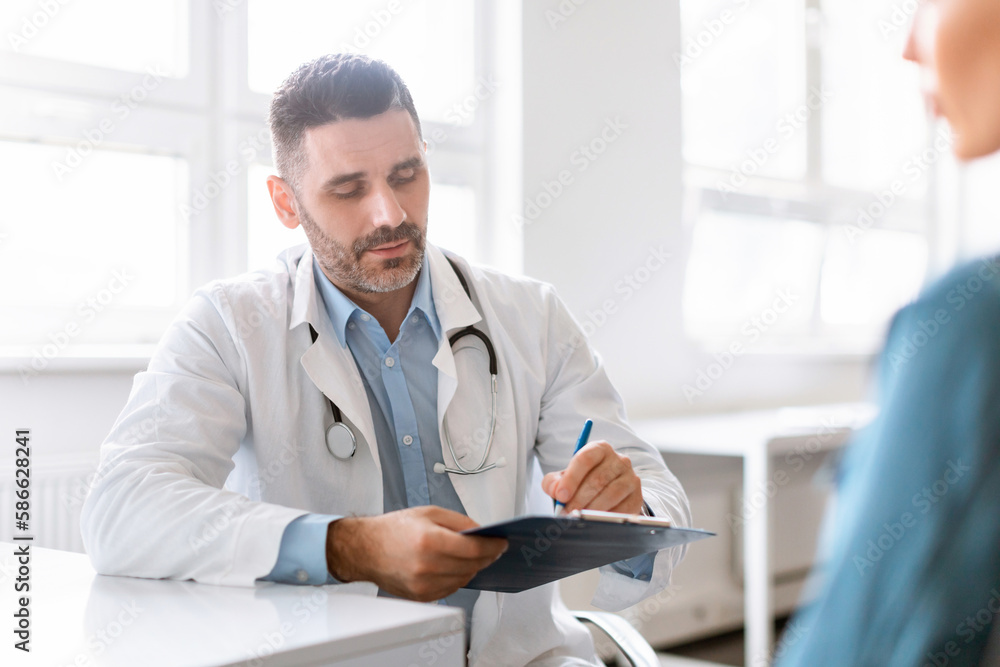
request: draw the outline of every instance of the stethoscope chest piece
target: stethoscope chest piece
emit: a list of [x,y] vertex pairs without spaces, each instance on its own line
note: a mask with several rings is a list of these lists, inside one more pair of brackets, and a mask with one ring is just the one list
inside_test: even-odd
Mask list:
[[[332,400],[328,399],[333,415],[334,423],[326,429],[325,439],[328,450],[336,459],[345,460],[352,458],[356,450],[356,439],[350,428],[343,422],[341,412]],[[311,337],[314,345],[318,337],[315,328],[310,324]]]
[[337,421],[328,428],[326,432],[326,442],[328,449],[333,456],[339,459],[344,460],[350,459],[354,454],[356,450],[356,440],[354,435],[348,426],[341,421]]

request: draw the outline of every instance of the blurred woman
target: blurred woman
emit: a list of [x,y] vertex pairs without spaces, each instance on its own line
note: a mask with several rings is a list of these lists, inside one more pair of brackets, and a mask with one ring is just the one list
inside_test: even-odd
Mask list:
[[[894,317],[879,367],[880,416],[845,452],[836,509],[829,519],[807,603],[792,620],[777,651],[780,666],[943,666],[1000,664],[985,656],[1000,605],[1000,258],[988,257],[954,269]],[[956,134],[954,150],[959,159],[970,160],[1000,150],[1000,0],[924,0],[918,12],[903,56],[922,67],[929,107],[946,118]]]

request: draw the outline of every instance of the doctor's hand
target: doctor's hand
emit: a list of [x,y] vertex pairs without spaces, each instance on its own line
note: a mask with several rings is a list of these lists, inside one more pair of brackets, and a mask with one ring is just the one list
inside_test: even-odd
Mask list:
[[568,512],[578,508],[636,514],[641,513],[643,503],[640,478],[634,473],[629,457],[618,453],[607,441],[595,441],[588,444],[575,454],[565,470],[546,474],[542,481],[542,489],[547,494],[565,505],[564,511]]
[[452,594],[469,582],[477,572],[494,562],[507,549],[507,539],[460,535],[457,531],[478,527],[476,522],[462,514],[436,506],[422,506],[387,513],[379,516],[343,518],[332,522],[328,530],[326,549],[328,571],[341,582],[370,581],[391,594],[416,601],[434,601]]

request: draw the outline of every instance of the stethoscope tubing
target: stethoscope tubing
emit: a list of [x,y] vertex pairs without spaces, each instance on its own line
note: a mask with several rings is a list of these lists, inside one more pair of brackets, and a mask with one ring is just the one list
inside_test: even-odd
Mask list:
[[[449,336],[449,344],[452,348],[462,337],[473,335],[482,341],[488,354],[491,389],[491,415],[488,441],[478,465],[473,468],[466,468],[461,464],[452,444],[446,416],[442,420],[442,428],[449,451],[456,467],[448,467],[441,463],[434,464],[434,472],[442,474],[472,475],[507,465],[503,456],[490,465],[485,465],[493,445],[496,423],[498,387],[498,361],[494,346],[486,333],[470,325]],[[333,424],[326,430],[326,445],[332,456],[341,460],[348,460],[353,457],[357,449],[357,440],[352,430],[344,423],[340,409],[332,400],[328,398],[334,420]],[[447,258],[467,295],[471,298],[471,293],[462,273],[451,259]],[[314,327],[309,324],[313,345],[317,341],[318,335]]]

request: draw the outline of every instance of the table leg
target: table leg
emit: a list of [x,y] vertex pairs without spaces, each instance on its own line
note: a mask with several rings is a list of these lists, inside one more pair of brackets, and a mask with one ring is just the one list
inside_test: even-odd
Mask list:
[[773,641],[773,599],[770,553],[770,498],[754,512],[751,499],[754,493],[765,493],[770,473],[770,458],[766,447],[748,451],[744,457],[743,492],[747,518],[744,527],[744,571],[745,663],[746,667],[765,667],[770,664],[770,654]]

